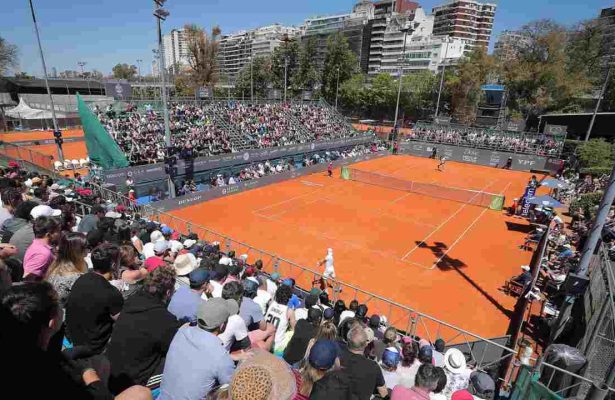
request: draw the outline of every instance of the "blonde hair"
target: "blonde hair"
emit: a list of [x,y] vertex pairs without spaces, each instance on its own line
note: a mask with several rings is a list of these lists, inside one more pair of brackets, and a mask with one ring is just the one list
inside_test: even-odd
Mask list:
[[62,276],[87,273],[87,265],[84,258],[87,252],[86,249],[87,242],[84,234],[75,232],[69,232],[62,235],[59,242],[58,249],[58,254],[56,258],[50,266],[46,274],[46,278],[54,276]]
[[319,327],[314,340],[325,339],[334,341],[337,337],[337,328],[333,322],[329,321],[324,321]]
[[314,383],[321,379],[328,371],[326,370],[320,370],[315,368],[308,363],[310,362],[305,362],[303,367],[300,371],[301,377],[301,386],[299,390],[300,394],[306,397],[310,396]]

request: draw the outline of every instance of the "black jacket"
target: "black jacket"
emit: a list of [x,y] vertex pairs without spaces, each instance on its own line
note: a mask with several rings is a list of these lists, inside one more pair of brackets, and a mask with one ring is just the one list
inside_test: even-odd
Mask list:
[[344,370],[337,370],[329,372],[321,379],[314,383],[309,399],[312,400],[328,400],[332,399],[341,400],[359,400],[352,392],[350,379]]
[[165,304],[153,296],[142,291],[140,291],[127,299],[118,319],[115,324],[107,349],[106,354],[111,363],[111,374],[109,384],[112,392],[117,393],[135,384],[145,385],[149,378],[162,372],[167,351],[174,336],[180,325],[174,315],[168,312]]

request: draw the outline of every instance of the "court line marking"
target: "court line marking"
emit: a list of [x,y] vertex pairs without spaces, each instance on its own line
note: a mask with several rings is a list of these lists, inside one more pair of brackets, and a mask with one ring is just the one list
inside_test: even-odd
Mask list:
[[[474,220],[462,233],[452,244],[446,251],[437,261],[433,263],[430,269],[431,270],[437,267],[437,266],[441,261],[465,236],[474,226],[482,217],[489,208],[485,208]],[[507,191],[510,186],[512,182],[509,182],[503,190],[499,194],[501,195]]]
[[[430,270],[430,266],[409,261],[400,260],[395,254],[373,249],[362,245],[356,242],[339,238],[316,230],[308,228],[293,222],[289,222],[270,216],[259,214],[254,214],[258,217],[287,226],[292,226],[299,231],[315,237],[345,244],[353,248],[358,249],[400,262],[407,264],[419,266],[423,269]],[[318,201],[325,201],[328,199],[319,198]]]
[[318,183],[305,180],[301,180],[300,182],[305,185],[308,186],[324,187],[326,185]]
[[[404,262],[406,258],[419,248],[421,244],[423,244],[432,236],[437,232],[449,222],[465,208],[469,203],[464,203],[461,207],[450,216],[443,222],[434,229],[428,236],[423,239],[417,244],[400,259]],[[500,179],[496,179],[495,181],[492,181],[480,190],[483,191],[488,187]]]

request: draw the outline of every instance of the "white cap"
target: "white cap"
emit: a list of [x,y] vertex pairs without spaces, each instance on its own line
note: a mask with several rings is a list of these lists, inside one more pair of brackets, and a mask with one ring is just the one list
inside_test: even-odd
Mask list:
[[530,271],[530,267],[527,265],[523,265],[522,264],[521,269],[525,271]]
[[183,246],[186,248],[189,248],[196,244],[196,240],[191,239],[187,239],[183,242]]
[[34,220],[35,219],[41,216],[50,217],[56,217],[61,215],[61,210],[52,208],[47,205],[38,205],[33,208],[30,213],[30,214]]
[[150,237],[150,241],[153,243],[164,240],[164,236],[162,234],[159,230],[155,230],[151,232]]
[[156,254],[160,254],[165,252],[169,247],[169,245],[167,241],[165,240],[160,240],[154,243],[154,251]]
[[115,219],[117,219],[121,218],[122,215],[120,213],[113,211],[108,211],[105,215],[105,217]]

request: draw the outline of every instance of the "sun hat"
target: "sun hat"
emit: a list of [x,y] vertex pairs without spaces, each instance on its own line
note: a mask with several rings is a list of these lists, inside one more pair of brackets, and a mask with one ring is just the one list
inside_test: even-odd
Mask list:
[[233,400],[266,400],[291,399],[295,397],[297,390],[297,385],[295,377],[289,365],[282,359],[266,351],[259,349],[254,349],[250,357],[239,364],[234,374],[229,387],[230,397]]
[[311,366],[319,370],[328,370],[334,365],[339,353],[338,347],[336,343],[330,340],[320,339],[315,342],[310,351],[308,358],[308,360]]
[[62,211],[58,209],[54,209],[47,205],[38,205],[31,209],[30,214],[31,215],[33,219],[38,219],[37,218],[42,216],[49,217],[56,217],[61,215]]
[[[187,254],[182,254],[177,256],[173,264],[173,265],[178,276],[184,276],[189,274],[198,267],[197,266],[194,259]],[[164,242],[157,242],[155,246],[159,244]]]
[[199,327],[208,330],[213,330],[219,327],[226,322],[231,315],[236,315],[239,311],[239,307],[237,303],[234,299],[228,299],[216,298],[214,297],[204,302],[200,302],[197,311],[197,323]]
[[192,239],[187,239],[183,242],[184,248],[188,249],[193,246],[193,245],[197,243],[197,241]]
[[447,370],[452,373],[459,373],[466,369],[466,362],[464,354],[459,350],[455,348],[451,348],[446,351],[444,358],[444,363]]

